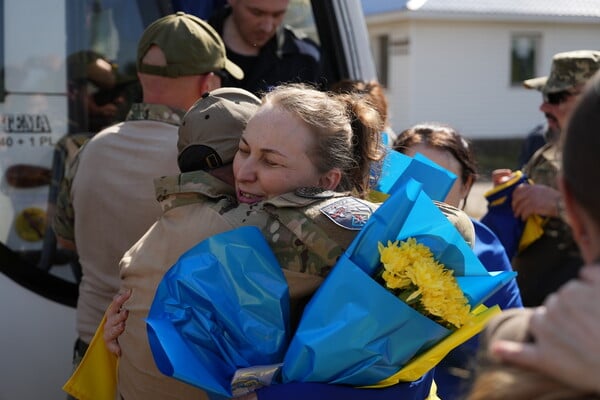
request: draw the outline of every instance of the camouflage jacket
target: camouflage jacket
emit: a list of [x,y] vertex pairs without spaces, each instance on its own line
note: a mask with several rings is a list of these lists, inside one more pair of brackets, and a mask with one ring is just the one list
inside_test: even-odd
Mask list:
[[[312,193],[304,188],[254,205],[241,204],[222,215],[233,224],[250,225],[258,226],[267,240],[282,268],[289,287],[291,303],[292,327],[298,322],[304,306],[360,230],[366,223],[379,204],[351,197],[346,193],[322,192]],[[437,203],[439,208],[453,224],[469,244],[474,243],[474,231],[473,224],[465,213],[455,208],[442,203]]]
[[222,215],[233,224],[257,226],[264,235],[280,265],[287,281],[290,295],[290,312],[292,330],[297,325],[305,305],[356,235],[377,207],[375,204],[353,198],[343,193],[328,192],[311,194],[305,191],[300,190],[295,193],[288,193],[254,205],[242,204]]
[[[56,201],[56,206],[53,218],[53,228],[56,235],[71,241],[75,241],[74,232],[74,223],[75,215],[71,199],[71,188],[78,166],[81,152],[85,150],[85,144],[92,135],[67,135],[58,142],[57,147],[61,155],[65,166],[64,171],[64,175],[59,183],[60,188]],[[183,118],[184,112],[164,105],[141,103],[137,103],[132,105],[131,109],[125,121],[151,120],[179,126]]]
[[[536,184],[544,185],[552,188],[558,191],[557,178],[561,165],[561,155],[559,149],[559,143],[550,143],[545,145],[536,152],[524,168],[524,173]],[[556,237],[561,237],[564,244],[572,245],[574,241],[570,227],[562,218],[552,217],[548,217],[544,225],[544,234]]]
[[322,277],[326,276],[343,252],[377,207],[376,204],[350,197],[346,193],[325,192],[314,194],[306,194],[301,190],[294,193],[288,193],[254,205],[241,204],[236,208],[225,214],[224,217],[239,225],[253,225],[259,227],[265,236],[282,267],[288,270]]
[[560,168],[560,153],[558,150],[558,144],[554,143],[550,143],[545,145],[537,151],[527,163],[524,168],[524,172],[534,183],[544,185],[552,188],[557,189],[556,177]]

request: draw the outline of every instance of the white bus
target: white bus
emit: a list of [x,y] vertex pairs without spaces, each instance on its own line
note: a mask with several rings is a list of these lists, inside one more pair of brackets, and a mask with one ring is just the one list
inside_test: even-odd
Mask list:
[[[76,304],[79,269],[76,255],[57,246],[50,224],[59,182],[64,170],[66,138],[79,139],[90,136],[103,126],[124,118],[130,103],[139,99],[140,93],[135,76],[135,57],[138,39],[145,27],[158,17],[180,10],[204,17],[224,0],[0,0],[0,113],[2,120],[0,140],[0,316],[2,323],[0,346],[0,400],[27,399],[64,399],[66,395],[61,388],[70,375],[73,343],[76,338],[74,308]],[[287,22],[314,38],[321,45],[322,60],[327,82],[334,82],[342,78],[375,79],[375,74],[360,0],[292,0]],[[100,55],[114,68],[117,77],[109,91],[86,65]],[[119,97],[116,115],[100,115],[94,111]]]

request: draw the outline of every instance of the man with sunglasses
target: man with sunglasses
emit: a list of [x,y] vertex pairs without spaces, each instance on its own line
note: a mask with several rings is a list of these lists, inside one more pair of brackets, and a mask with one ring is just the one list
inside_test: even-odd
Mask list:
[[[515,217],[525,220],[532,215],[541,215],[544,219],[543,232],[542,236],[526,248],[517,253],[512,261],[514,269],[518,272],[517,280],[525,306],[539,306],[549,294],[557,290],[563,283],[577,276],[579,268],[583,263],[579,250],[563,217],[562,199],[556,182],[561,160],[558,152],[560,133],[564,131],[570,115],[585,84],[600,67],[600,51],[580,50],[555,54],[553,58],[549,76],[534,78],[522,82],[526,88],[539,90],[544,98],[540,109],[545,115],[549,128],[558,131],[558,137],[540,148],[523,167],[523,172],[532,180],[534,184],[518,186],[512,194],[512,207]],[[496,184],[505,180],[513,172],[509,170],[498,170],[493,172],[493,179]]]
[[539,109],[544,113],[550,127],[559,130],[564,130],[569,116],[584,85],[599,67],[600,59],[600,51],[580,50],[556,54],[553,58],[550,76],[530,79],[523,82],[524,87],[541,91],[543,96],[543,102]]

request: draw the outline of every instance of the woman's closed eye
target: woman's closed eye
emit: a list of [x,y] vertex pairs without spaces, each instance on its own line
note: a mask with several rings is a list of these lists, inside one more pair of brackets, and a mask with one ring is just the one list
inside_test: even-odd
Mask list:
[[268,156],[264,157],[263,156],[262,160],[267,166],[272,167],[281,167],[285,166],[278,161]]

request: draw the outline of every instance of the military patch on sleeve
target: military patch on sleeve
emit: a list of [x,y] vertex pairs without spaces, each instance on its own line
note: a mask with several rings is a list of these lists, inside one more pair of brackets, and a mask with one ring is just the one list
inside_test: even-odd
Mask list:
[[344,197],[339,200],[332,203],[320,209],[321,212],[337,225],[350,230],[360,230],[366,223],[374,211],[366,204],[352,197]]

